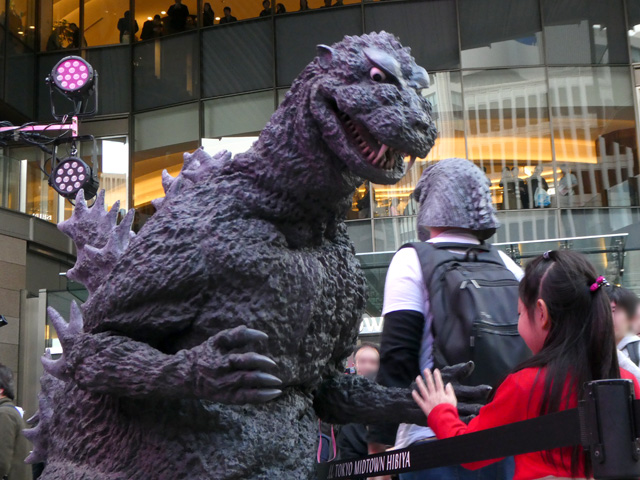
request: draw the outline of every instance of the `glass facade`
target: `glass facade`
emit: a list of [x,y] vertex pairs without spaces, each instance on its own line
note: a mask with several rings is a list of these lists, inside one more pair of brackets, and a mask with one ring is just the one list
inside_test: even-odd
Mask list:
[[[98,135],[102,156],[126,157],[126,172],[103,172],[126,177],[103,178],[106,185],[139,211],[138,225],[154,212],[150,200],[162,195],[161,173],[164,168],[174,175],[182,165],[182,153],[202,145],[212,153],[224,147],[236,153],[249,147],[284,96],[294,78],[314,56],[316,44],[331,44],[344,36],[382,30],[395,33],[430,74],[431,85],[424,93],[433,105],[439,136],[428,157],[420,159],[402,181],[393,186],[364,183],[357,191],[347,218],[349,231],[360,255],[391,251],[416,238],[415,214],[418,206],[411,195],[421,174],[431,163],[450,157],[466,157],[485,170],[502,224],[493,241],[516,242],[581,235],[600,235],[627,229],[637,221],[640,210],[637,119],[640,51],[640,0],[409,0],[369,1],[280,0],[234,3],[223,24],[225,2],[188,0],[160,3],[151,0],[95,3],[84,0],[41,0],[38,12],[31,0],[0,2],[0,93],[5,102],[32,120],[50,122],[49,92],[42,80],[61,57],[71,54],[83,55],[100,71],[99,119],[103,123],[125,120],[129,128],[116,136],[106,128]],[[5,149],[0,180],[1,204],[55,221],[69,214],[61,201],[47,189],[37,165],[47,159],[27,149]],[[24,198],[8,178],[19,178],[33,198]],[[343,7],[321,9],[325,3]]]

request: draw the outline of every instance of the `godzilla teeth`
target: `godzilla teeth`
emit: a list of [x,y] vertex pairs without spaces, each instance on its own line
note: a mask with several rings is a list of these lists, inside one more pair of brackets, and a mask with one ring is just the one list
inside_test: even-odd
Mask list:
[[[380,160],[382,158],[386,155],[385,154],[389,148],[387,145],[383,144],[382,145],[377,155],[373,161],[373,164],[376,165]],[[383,164],[385,163],[387,162],[383,162]]]

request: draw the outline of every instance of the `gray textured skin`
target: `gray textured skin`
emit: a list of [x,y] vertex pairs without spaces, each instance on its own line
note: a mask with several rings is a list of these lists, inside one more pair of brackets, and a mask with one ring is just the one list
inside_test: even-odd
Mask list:
[[[49,312],[65,349],[61,360],[42,359],[45,366],[39,426],[28,433],[35,447],[30,461],[47,460],[43,479],[313,479],[317,422],[313,402],[320,415],[333,422],[425,422],[407,390],[385,389],[361,377],[342,375],[342,364],[354,346],[365,301],[365,282],[343,221],[355,189],[364,179],[392,185],[406,173],[402,154],[425,157],[436,137],[430,105],[418,91],[429,83],[427,75],[392,35],[382,33],[344,39],[331,47],[319,47],[319,56],[304,69],[250,151],[233,157],[225,151],[212,158],[201,150],[186,155],[183,170],[176,179],[164,174],[165,199],[154,202],[158,210],[136,236],[129,232],[133,213],[115,227],[116,206],[105,214],[102,195],[89,210],[80,194],[73,217],[59,226],[78,246],[78,261],[67,276],[86,285],[91,295],[82,308],[73,307],[69,325],[54,310]],[[379,149],[378,140],[395,150],[375,166],[355,144],[343,113],[352,118],[371,149]],[[374,63],[387,70],[387,81],[378,82],[371,78]]]

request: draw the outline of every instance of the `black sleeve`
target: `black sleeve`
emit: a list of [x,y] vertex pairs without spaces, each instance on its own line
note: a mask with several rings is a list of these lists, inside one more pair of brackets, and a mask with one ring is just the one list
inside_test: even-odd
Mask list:
[[359,459],[368,455],[368,452],[366,440],[366,427],[359,424],[347,424],[342,427],[337,437],[336,441],[338,452],[337,460]]
[[[384,316],[384,321],[380,351],[380,366],[376,380],[380,385],[391,387],[409,388],[412,383],[420,373],[419,355],[424,326],[424,317],[422,313],[410,309],[391,312]],[[398,427],[397,423],[384,425],[369,426],[368,441],[390,445],[395,444],[395,435]]]

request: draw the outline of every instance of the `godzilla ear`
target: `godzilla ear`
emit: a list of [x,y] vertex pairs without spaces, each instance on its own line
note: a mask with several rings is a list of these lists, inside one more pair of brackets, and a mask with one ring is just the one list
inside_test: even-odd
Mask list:
[[330,65],[333,58],[334,53],[334,49],[324,44],[319,44],[321,45],[317,45],[317,53],[319,60],[320,65],[324,68],[328,68]]

